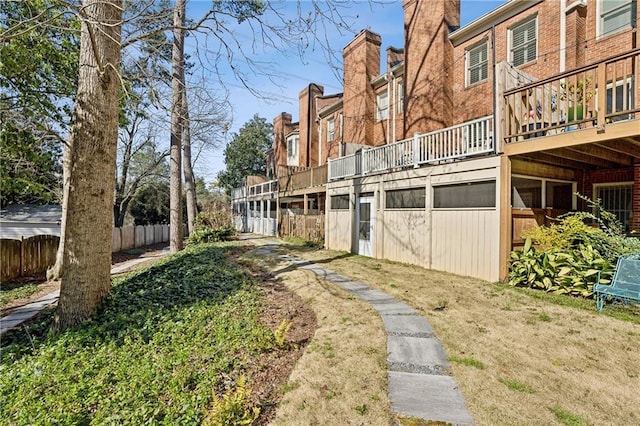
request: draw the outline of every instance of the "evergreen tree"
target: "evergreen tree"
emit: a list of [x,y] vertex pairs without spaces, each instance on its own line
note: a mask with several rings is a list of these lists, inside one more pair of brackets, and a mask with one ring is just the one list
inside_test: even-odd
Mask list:
[[260,117],[256,114],[253,118],[244,125],[237,134],[234,134],[232,140],[224,150],[224,154],[226,169],[218,173],[218,186],[222,188],[229,194],[233,188],[241,186],[245,177],[252,175],[264,176],[266,173],[266,151],[272,147],[272,125],[267,122],[265,118]]

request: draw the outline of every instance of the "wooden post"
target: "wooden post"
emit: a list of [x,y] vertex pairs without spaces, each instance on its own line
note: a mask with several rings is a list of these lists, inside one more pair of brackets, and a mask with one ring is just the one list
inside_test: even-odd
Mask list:
[[24,275],[25,261],[25,241],[24,236],[21,236],[21,240],[20,251],[21,249],[20,258],[20,275],[18,276],[22,277]]
[[512,221],[511,198],[511,161],[509,157],[503,154],[500,158],[500,165],[499,182],[500,186],[499,193],[500,219],[499,262],[499,279],[503,281],[507,279],[508,275],[508,260],[511,249],[512,239]]
[[[597,89],[599,93],[597,101],[597,127],[603,129],[606,122],[606,103],[607,95],[606,97],[607,88],[606,73],[607,63],[600,63],[597,68]],[[612,105],[615,105],[615,82],[613,82],[612,97]]]

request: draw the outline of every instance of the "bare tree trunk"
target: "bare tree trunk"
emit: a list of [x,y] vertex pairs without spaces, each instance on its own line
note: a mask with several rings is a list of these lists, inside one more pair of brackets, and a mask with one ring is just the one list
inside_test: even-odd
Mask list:
[[68,144],[65,144],[63,155],[63,189],[61,219],[61,230],[59,244],[56,256],[56,262],[52,267],[48,269],[46,275],[48,280],[61,280],[64,255],[64,238],[66,227],[66,216],[69,193],[69,173],[71,168],[70,165],[70,150]]
[[80,9],[82,20],[80,43],[80,67],[74,119],[64,163],[68,168],[68,185],[66,189],[63,209],[66,213],[63,220],[61,278],[60,298],[54,321],[54,327],[59,330],[72,326],[89,317],[109,292],[111,285],[110,275],[117,138],[121,27],[122,23],[122,0],[84,0]]
[[170,252],[175,253],[183,249],[182,198],[182,156],[181,147],[182,141],[183,115],[184,69],[184,32],[186,0],[177,0],[174,9],[174,18],[172,62],[172,106],[171,129],[170,160]]
[[183,97],[183,109],[184,117],[183,128],[184,132],[183,137],[183,160],[185,187],[186,199],[188,231],[190,235],[194,231],[195,217],[197,213],[197,203],[195,185],[195,177],[193,172],[191,150],[191,138],[189,113],[186,84],[182,87],[184,88]]

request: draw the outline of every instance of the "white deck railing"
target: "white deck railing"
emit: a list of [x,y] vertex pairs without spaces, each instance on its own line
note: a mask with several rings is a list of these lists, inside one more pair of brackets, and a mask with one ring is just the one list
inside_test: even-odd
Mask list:
[[329,180],[333,179],[337,179],[354,176],[361,174],[361,154],[357,153],[333,159],[328,159],[328,172]]
[[487,116],[454,126],[425,134],[416,134],[414,137],[379,147],[366,150],[356,154],[329,160],[328,179],[332,180],[364,174],[380,173],[398,168],[416,167],[425,164],[458,159],[494,152],[493,127],[493,116]]
[[266,194],[273,194],[277,193],[278,189],[278,180],[271,180],[273,181],[264,182],[259,184],[253,185],[248,187],[248,197],[255,196]]

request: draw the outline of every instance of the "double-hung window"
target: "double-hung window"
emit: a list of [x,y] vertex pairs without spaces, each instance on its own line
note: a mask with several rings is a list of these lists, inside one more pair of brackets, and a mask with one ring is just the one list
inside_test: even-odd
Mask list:
[[388,118],[389,110],[388,93],[385,89],[385,91],[377,95],[377,100],[376,104],[377,108],[377,121],[381,121]]
[[467,73],[467,86],[469,86],[485,80],[488,78],[488,56],[487,41],[486,41],[466,51]]
[[599,12],[599,20],[598,27],[600,36],[606,35],[628,27],[631,27],[636,14],[637,2],[634,0],[599,0],[598,6]]
[[287,138],[287,166],[299,166],[299,138],[296,134]]
[[334,140],[335,136],[335,119],[332,118],[327,121],[327,141],[331,141]]
[[537,59],[537,15],[518,24],[510,29],[510,58],[513,65],[518,66],[533,61]]

